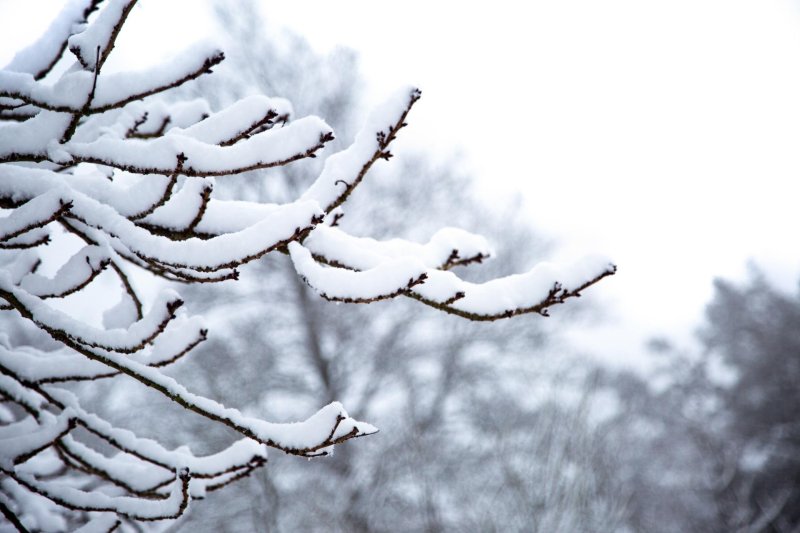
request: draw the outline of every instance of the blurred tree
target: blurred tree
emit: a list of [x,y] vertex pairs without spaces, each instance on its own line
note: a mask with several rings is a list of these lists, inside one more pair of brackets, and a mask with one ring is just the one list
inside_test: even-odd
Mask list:
[[702,358],[679,355],[666,341],[653,342],[652,347],[662,352],[669,362],[654,385],[632,375],[605,376],[625,401],[609,438],[627,451],[620,473],[625,483],[632,487],[631,525],[634,530],[666,532],[697,531],[785,533],[800,531],[800,337],[800,298],[779,292],[756,270],[744,285],[716,279],[714,295],[706,310],[706,322],[699,335],[704,347]]
[[776,533],[800,531],[800,295],[789,296],[773,288],[760,273],[754,272],[749,282],[741,286],[721,280],[715,282],[715,295],[707,310],[708,323],[701,335],[710,357],[720,359],[711,368],[710,378],[714,385],[719,409],[715,417],[724,438],[720,444],[720,451],[727,461],[719,466],[720,482],[714,493],[721,521],[737,530]]

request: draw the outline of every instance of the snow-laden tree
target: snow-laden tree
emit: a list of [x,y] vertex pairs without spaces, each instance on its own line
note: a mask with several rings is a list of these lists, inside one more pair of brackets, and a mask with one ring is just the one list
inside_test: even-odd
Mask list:
[[[168,105],[150,98],[210,72],[225,57],[214,45],[197,45],[163,65],[140,72],[104,73],[103,68],[135,0],[78,0],[69,2],[41,39],[17,54],[0,73],[0,207],[7,210],[0,222],[0,309],[52,340],[25,345],[0,337],[0,417],[0,511],[18,529],[64,530],[86,522],[101,530],[136,521],[165,520],[181,516],[190,502],[245,476],[267,463],[267,447],[308,458],[329,455],[334,445],[378,431],[372,425],[351,418],[340,403],[332,402],[301,423],[269,423],[192,392],[159,369],[183,357],[207,338],[204,320],[180,313],[182,300],[170,289],[148,302],[141,289],[144,274],[175,282],[201,284],[237,279],[239,267],[275,251],[289,256],[297,275],[328,301],[367,303],[403,296],[442,311],[474,320],[489,321],[525,313],[543,313],[615,271],[605,258],[592,258],[564,268],[541,264],[525,273],[472,284],[450,272],[453,267],[479,263],[492,254],[484,238],[451,227],[437,232],[424,244],[394,239],[386,241],[355,237],[338,227],[344,203],[375,163],[392,157],[389,149],[421,92],[405,88],[373,113],[350,147],[328,156],[319,175],[295,199],[279,205],[212,198],[215,178],[229,179],[251,170],[277,167],[317,156],[334,137],[330,126],[315,116],[293,119],[291,104],[282,98],[250,96],[214,113],[203,99]],[[194,456],[186,446],[171,450],[116,426],[84,408],[69,383],[111,379],[124,375],[200,416],[234,430],[242,438],[210,456]],[[89,306],[104,311],[99,322],[82,310],[92,288],[111,277],[117,281],[94,294]]]
[[[545,404],[553,389],[590,390],[582,380],[563,375],[579,372],[586,365],[554,346],[563,337],[559,325],[588,310],[574,303],[554,320],[540,320],[530,315],[499,322],[476,323],[425,308],[408,299],[367,306],[336,304],[320,299],[298,278],[288,259],[276,254],[245,268],[238,282],[186,288],[181,295],[214,326],[207,341],[167,371],[183,383],[228,405],[272,418],[294,419],[333,400],[340,400],[349,410],[383,429],[380,435],[358,446],[341,446],[329,460],[309,462],[272,454],[269,467],[186,512],[177,529],[229,533],[263,530],[274,531],[617,531],[626,497],[609,479],[609,456],[600,433],[584,422],[577,406]],[[454,158],[434,162],[430,154],[405,148],[401,157],[377,168],[348,200],[348,210],[338,227],[375,238],[422,239],[445,223],[476,229],[489,236],[503,260],[457,270],[462,274],[488,279],[520,270],[546,250],[541,237],[531,230],[521,205],[512,201],[501,212],[472,191],[472,181]],[[202,77],[187,90],[223,106],[251,93],[291,94],[295,113],[324,116],[337,132],[336,144],[346,146],[358,123],[360,74],[354,52],[339,48],[318,56],[304,39],[261,18],[259,3],[241,1],[234,12],[222,1],[218,13],[227,57],[214,76]],[[106,383],[86,392],[84,400],[118,423],[143,434],[158,435],[169,447],[187,443],[200,451],[215,450],[231,438],[224,429],[197,417],[190,417],[134,383]],[[324,163],[318,158],[218,184],[214,193],[267,202],[294,197]],[[147,408],[159,410],[157,419],[140,419],[136,414]]]

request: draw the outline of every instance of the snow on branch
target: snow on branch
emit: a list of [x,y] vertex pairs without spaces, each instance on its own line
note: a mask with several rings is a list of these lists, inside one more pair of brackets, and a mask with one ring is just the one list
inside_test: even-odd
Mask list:
[[616,266],[604,257],[588,257],[575,264],[561,267],[540,263],[526,273],[507,276],[479,284],[465,282],[451,272],[429,271],[426,283],[417,287],[407,295],[439,310],[473,320],[482,321],[491,321],[529,313],[535,313],[549,317],[549,308],[564,303],[567,299],[579,297],[582,291],[616,272]]
[[[201,497],[217,485],[229,483],[231,475],[238,475],[264,464],[266,460],[265,447],[248,439],[239,440],[218,453],[198,458],[186,449],[168,451],[152,440],[136,438],[130,431],[115,428],[77,406],[75,397],[65,391],[55,391],[51,394],[14,376],[8,369],[0,364],[0,393],[19,403],[9,382],[25,386],[26,394],[38,396],[38,402],[29,401],[32,414],[20,421],[0,428],[0,470],[20,485],[69,509],[85,511],[109,512],[139,520],[146,520],[174,518],[184,511],[190,496]],[[74,482],[77,472],[94,476],[126,490],[135,497],[98,498],[67,483],[42,482],[36,477],[40,470],[37,461],[51,451],[57,452],[50,462],[57,457],[74,472],[70,479]],[[120,451],[114,456],[110,457],[73,438],[69,433],[77,426],[83,427]],[[41,409],[45,403],[61,414],[55,415]]]
[[0,250],[4,250],[25,249],[34,248],[48,244],[50,241],[50,234],[48,230],[44,228],[40,228],[38,229],[34,229],[19,237],[0,242]]
[[265,446],[248,438],[240,439],[221,451],[211,455],[197,457],[186,448],[180,448],[176,450],[167,450],[156,441],[138,437],[131,431],[115,427],[98,416],[88,412],[79,406],[77,398],[70,393],[63,390],[56,390],[51,392],[54,402],[61,408],[68,408],[72,410],[77,423],[93,434],[125,454],[147,463],[172,472],[182,468],[188,468],[193,477],[209,479],[222,476],[231,471],[238,470],[256,462],[265,462],[267,458],[267,451]]
[[212,113],[208,104],[204,99],[194,99],[187,101],[177,102],[168,105],[161,101],[150,102],[146,105],[136,102],[125,107],[123,116],[119,118],[120,126],[126,126],[122,137],[129,138],[155,138],[164,134],[169,127],[179,127],[186,128],[208,117]]
[[615,272],[616,268],[606,257],[590,257],[566,268],[540,263],[527,273],[508,276],[479,284],[467,282],[447,270],[453,266],[480,262],[492,255],[487,242],[481,237],[458,230],[448,229],[440,231],[425,245],[396,239],[382,242],[367,238],[354,238],[338,228],[322,225],[315,228],[302,245],[293,242],[289,247],[294,265],[299,275],[325,299],[351,303],[365,303],[405,295],[445,312],[480,321],[490,321],[528,313],[548,314],[548,308],[580,295],[583,290]]
[[[595,258],[562,268],[541,264],[524,273],[478,284],[465,281],[451,271],[454,267],[478,264],[494,255],[486,239],[451,227],[438,231],[426,244],[355,237],[335,227],[346,201],[377,161],[392,158],[390,148],[421,94],[416,88],[404,88],[373,112],[351,146],[326,158],[321,173],[300,196],[281,205],[215,198],[215,177],[277,167],[320,155],[335,135],[322,118],[311,116],[291,120],[292,105],[281,97],[253,95],[215,112],[203,99],[167,104],[159,95],[210,72],[225,56],[213,44],[197,44],[168,62],[142,71],[107,74],[103,69],[135,0],[74,0],[68,3],[43,38],[18,54],[0,73],[0,305],[2,318],[35,326],[61,348],[48,350],[12,343],[13,336],[0,334],[0,400],[12,407],[0,423],[0,510],[10,522],[59,529],[90,520],[86,527],[115,528],[123,522],[176,519],[191,502],[245,477],[266,464],[268,447],[306,458],[329,455],[335,445],[379,431],[374,426],[351,417],[339,402],[331,402],[302,422],[273,424],[193,392],[160,369],[186,356],[210,335],[204,320],[178,312],[183,302],[171,289],[153,300],[142,296],[139,285],[157,282],[208,283],[238,279],[240,266],[276,251],[288,255],[299,275],[327,299],[362,304],[404,295],[443,311],[476,320],[493,320],[524,313],[546,314],[549,308],[576,296],[616,270],[607,259]],[[142,438],[87,411],[63,383],[129,378],[187,410],[239,433],[241,439],[210,455],[198,458],[186,446],[170,451],[156,441]],[[100,301],[90,301],[102,317],[99,324],[81,319],[70,302],[87,303],[87,289],[99,280],[117,282],[117,292],[104,285]],[[65,69],[52,69],[61,60],[74,62]]]
[[66,509],[85,512],[105,512],[142,521],[162,520],[177,518],[185,511],[189,501],[189,476],[185,473],[181,473],[178,479],[168,487],[168,497],[161,499],[156,499],[125,496],[109,496],[98,491],[85,491],[61,483],[41,481],[34,475],[15,471],[5,467],[0,467],[1,471],[26,489],[43,496]]
[[208,179],[196,178],[186,178],[180,188],[172,193],[157,207],[144,217],[137,216],[137,224],[146,228],[153,233],[157,233],[168,236],[172,234],[181,234],[190,237],[198,224],[203,218],[213,191],[214,182]]
[[269,98],[262,95],[254,95],[238,101],[222,111],[213,114],[199,122],[185,129],[172,129],[171,134],[182,134],[209,144],[216,144],[222,146],[230,146],[250,136],[258,129],[271,127],[279,120],[285,122],[292,111],[291,104],[283,98]]
[[123,452],[119,452],[113,456],[108,457],[75,439],[70,434],[59,440],[56,446],[59,452],[64,454],[82,469],[88,471],[96,471],[105,479],[133,494],[143,497],[158,498],[157,490],[174,481],[174,472],[140,460]]
[[374,163],[380,159],[388,160],[392,155],[388,148],[400,130],[406,126],[405,120],[412,107],[421,96],[421,92],[415,88],[406,88],[399,91],[385,103],[372,113],[350,147],[327,158],[321,174],[300,198],[317,201],[327,214],[343,203],[364,178]]
[[95,246],[87,246],[72,256],[57,272],[53,278],[48,278],[35,273],[30,273],[22,279],[19,285],[25,291],[40,298],[60,298],[81,290],[106,268],[111,260],[107,251]]
[[40,410],[44,402],[43,398],[39,395],[35,393],[25,384],[6,375],[0,373],[0,395],[7,401],[12,402],[18,405],[27,413],[35,417],[39,416]]
[[211,68],[224,61],[224,54],[212,44],[202,43],[191,48],[169,62],[145,71],[116,73],[98,78],[91,104],[85,110],[86,96],[94,81],[94,73],[83,71],[73,72],[64,76],[53,86],[39,84],[34,76],[26,73],[10,71],[0,71],[0,97],[11,98],[40,109],[58,112],[93,114],[102,113],[177,87],[200,76],[211,72]]
[[44,77],[51,71],[66,49],[68,39],[78,27],[85,23],[89,15],[95,10],[102,0],[70,0],[38,40],[24,49],[16,53],[12,60],[3,70],[7,71],[27,73],[32,75],[34,79],[38,80]]
[[[52,140],[60,138],[70,125],[71,115],[47,111],[42,111],[31,118],[22,122],[0,123],[0,164],[19,161],[38,162],[48,161],[49,149],[58,150]],[[62,153],[59,149],[58,154]]]
[[60,191],[51,191],[32,199],[13,211],[11,215],[0,219],[0,242],[4,242],[34,229],[42,227],[56,220],[69,209],[69,203],[61,197]]
[[333,138],[331,128],[317,117],[307,117],[290,123],[286,127],[268,130],[243,140],[237,144],[224,146],[206,143],[176,132],[152,140],[101,138],[89,143],[73,143],[64,146],[55,163],[92,163],[104,165],[138,174],[179,174],[198,177],[232,175],[253,170],[282,166],[303,158],[312,157]]
[[326,263],[347,265],[352,269],[362,270],[374,267],[388,259],[412,257],[422,262],[426,267],[446,270],[455,266],[461,266],[475,262],[479,263],[495,254],[485,237],[456,228],[444,228],[437,231],[425,245],[401,239],[393,239],[385,241],[351,236],[339,228],[323,225],[319,225],[302,244],[315,255],[326,259]]
[[46,307],[33,297],[12,286],[0,275],[0,296],[8,302],[25,318],[32,321],[55,339],[92,360],[100,362],[163,394],[176,403],[207,418],[223,424],[254,440],[293,455],[310,456],[324,455],[331,446],[352,438],[372,434],[378,430],[369,424],[351,419],[341,405],[335,402],[325,407],[306,421],[289,424],[270,423],[244,416],[235,409],[227,408],[211,400],[190,392],[176,381],[152,367],[139,363],[124,355],[142,349],[143,345],[157,337],[174,317],[174,310],[181,302],[168,293],[163,296],[164,303],[126,330],[98,330],[78,322],[63,313]]
[[211,68],[224,61],[224,54],[211,43],[202,43],[192,47],[168,62],[145,71],[116,73],[99,78],[95,95],[92,104],[86,112],[90,114],[102,113],[177,87],[202,75],[212,73]]
[[39,327],[58,340],[67,339],[83,346],[121,353],[134,353],[144,348],[147,344],[151,343],[163,332],[170,321],[175,318],[175,312],[183,303],[173,291],[164,292],[158,301],[147,315],[126,329],[117,329],[107,330],[95,328],[75,319],[64,313],[48,306],[39,298],[9,283],[5,276],[0,273],[0,296],[5,300],[24,317],[32,321]]
[[[68,215],[62,217],[78,231],[80,224],[109,236],[102,243],[113,241],[120,244],[125,252],[157,267],[169,270],[186,269],[207,273],[235,267],[258,258],[298,238],[321,219],[321,213],[316,202],[302,201],[273,207],[262,211],[262,217],[244,228],[205,239],[195,238],[185,239],[184,227],[173,227],[181,236],[153,234],[153,225],[147,226],[148,218],[143,219],[139,225],[121,215],[112,207],[96,200],[74,189],[64,189],[63,185],[54,192],[46,192],[51,196],[57,193],[62,202],[69,203]],[[44,187],[42,182],[29,182],[23,177],[41,172],[12,166],[0,167],[0,177],[7,174],[9,181],[0,184],[0,198],[6,198],[7,205],[14,205],[28,198],[40,198],[36,194]],[[193,210],[181,203],[181,198],[175,198],[178,212],[188,213],[189,229],[199,225],[203,217],[200,208],[205,206],[205,202],[195,203]],[[54,211],[56,200],[45,196],[40,202],[50,202]],[[156,209],[150,216],[149,221],[159,223]],[[236,218],[234,210],[226,210],[225,216]],[[27,224],[27,218],[20,222],[16,226]],[[203,182],[194,182],[201,186]]]
[[89,71],[99,70],[108,57],[114,46],[117,37],[128,15],[135,4],[137,0],[107,0],[105,5],[94,22],[81,31],[72,35],[68,39],[68,46],[71,52],[76,56],[83,67]]
[[[120,372],[112,370],[108,366],[68,349],[46,352],[30,347],[12,350],[0,344],[0,364],[29,382],[37,384],[92,380],[117,376]],[[159,368],[170,365],[189,353],[193,348],[207,339],[208,329],[203,318],[178,315],[152,343],[129,355],[131,359],[148,366]],[[24,358],[19,357],[20,352],[25,354]]]
[[298,274],[324,298],[329,300],[350,303],[369,303],[394,297],[404,293],[416,285],[424,282],[426,278],[426,267],[420,261],[410,258],[400,258],[385,261],[367,270],[359,271],[342,268],[326,268],[316,263],[308,250],[298,243],[294,242],[288,245],[291,257]]
[[94,202],[76,198],[71,213],[88,226],[109,234],[137,257],[158,266],[190,269],[199,272],[213,272],[238,266],[262,256],[298,238],[302,230],[312,227],[320,217],[318,205],[312,202],[300,202],[282,205],[271,211],[256,223],[240,231],[225,234],[206,240],[195,238],[183,240],[174,240],[156,235],[126,219],[115,216],[109,211],[104,213]]
[[0,428],[0,468],[11,468],[16,464],[23,463],[41,451],[70,430],[73,424],[69,411],[64,411],[57,417],[47,412],[40,412],[38,420],[30,416],[20,421],[4,426]]
[[[51,190],[63,190],[64,185],[93,199],[111,207],[121,216],[134,220],[142,218],[164,204],[171,196],[178,179],[178,175],[164,176],[149,176],[130,185],[123,185],[111,181],[99,172],[79,175],[64,174],[47,169],[31,168],[14,165],[2,165],[0,169],[0,205],[11,208],[17,207]],[[115,175],[121,178],[129,178],[125,173],[116,171]],[[71,193],[67,192],[64,199],[71,198]]]

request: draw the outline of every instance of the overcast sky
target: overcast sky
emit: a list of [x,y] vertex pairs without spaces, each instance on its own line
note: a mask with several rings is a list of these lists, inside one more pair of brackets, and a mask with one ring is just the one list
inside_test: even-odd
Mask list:
[[[341,44],[359,50],[373,103],[400,85],[416,83],[425,94],[403,134],[405,141],[441,154],[458,152],[473,169],[488,197],[502,209],[504,194],[522,192],[535,227],[561,242],[560,256],[577,256],[584,252],[603,252],[621,267],[617,276],[592,290],[599,301],[610,302],[607,325],[575,337],[589,349],[614,353],[614,359],[631,361],[641,354],[642,341],[655,334],[670,335],[685,344],[699,321],[715,275],[744,280],[747,259],[753,259],[784,289],[794,291],[800,271],[800,208],[800,0],[564,0],[480,3],[413,0],[390,4],[354,0],[266,2],[263,14],[304,34],[320,52]],[[169,51],[213,34],[212,22],[201,2],[185,0],[141,0],[119,45],[119,59],[137,66],[153,63]],[[0,63],[5,64],[19,45],[34,39],[60,1],[0,0]],[[6,25],[13,15],[24,14],[24,21]]]

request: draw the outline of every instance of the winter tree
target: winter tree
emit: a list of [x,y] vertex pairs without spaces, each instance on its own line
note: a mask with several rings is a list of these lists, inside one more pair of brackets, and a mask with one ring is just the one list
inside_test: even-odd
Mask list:
[[771,533],[784,533],[800,531],[800,462],[800,428],[798,424],[800,367],[797,356],[800,351],[800,296],[779,290],[764,274],[754,268],[745,281],[714,280],[714,294],[706,306],[705,319],[698,329],[701,351],[679,351],[666,339],[654,339],[650,346],[661,362],[650,381],[631,373],[608,374],[604,379],[623,401],[616,419],[607,424],[607,433],[615,448],[627,450],[617,473],[631,491],[628,524],[631,530],[671,533],[719,531]]
[[[373,425],[351,418],[340,403],[333,401],[302,422],[270,423],[190,391],[160,369],[184,357],[207,338],[206,322],[181,312],[182,299],[171,289],[150,300],[144,297],[148,276],[186,285],[236,280],[240,267],[273,252],[287,256],[296,274],[325,300],[366,304],[401,297],[470,320],[490,321],[526,313],[543,314],[615,271],[605,258],[591,258],[565,268],[541,263],[525,273],[473,284],[452,273],[451,268],[479,263],[493,254],[486,240],[453,227],[438,231],[425,243],[357,237],[339,228],[344,203],[378,161],[391,158],[390,148],[421,92],[404,88],[374,112],[349,147],[327,157],[320,173],[298,196],[279,205],[215,198],[214,179],[229,180],[251,170],[279,167],[319,155],[334,138],[332,129],[317,116],[293,118],[290,102],[278,97],[250,96],[214,112],[203,99],[167,105],[155,97],[210,72],[225,56],[214,45],[198,44],[163,65],[139,72],[105,73],[103,69],[135,0],[78,0],[68,3],[40,40],[18,53],[0,73],[0,206],[6,211],[0,221],[0,309],[39,336],[27,344],[7,336],[0,337],[0,511],[16,529],[63,530],[86,524],[87,530],[109,530],[143,521],[174,519],[184,513],[189,503],[248,475],[266,464],[268,447],[305,458],[328,455],[337,444],[378,431]],[[119,378],[132,380],[191,412],[237,433],[240,439],[209,455],[197,456],[186,447],[171,449],[115,425],[85,407],[72,384]],[[102,310],[102,320],[89,319],[83,309],[91,297],[90,307]]]
[[747,282],[738,284],[721,279],[715,280],[715,293],[706,310],[707,322],[700,335],[708,354],[710,387],[717,409],[708,427],[714,429],[716,434],[707,435],[707,441],[715,438],[716,450],[707,457],[715,475],[712,493],[717,519],[722,526],[732,530],[780,533],[800,530],[800,426],[798,422],[800,369],[800,294],[786,294],[771,284],[765,275],[755,270]]

